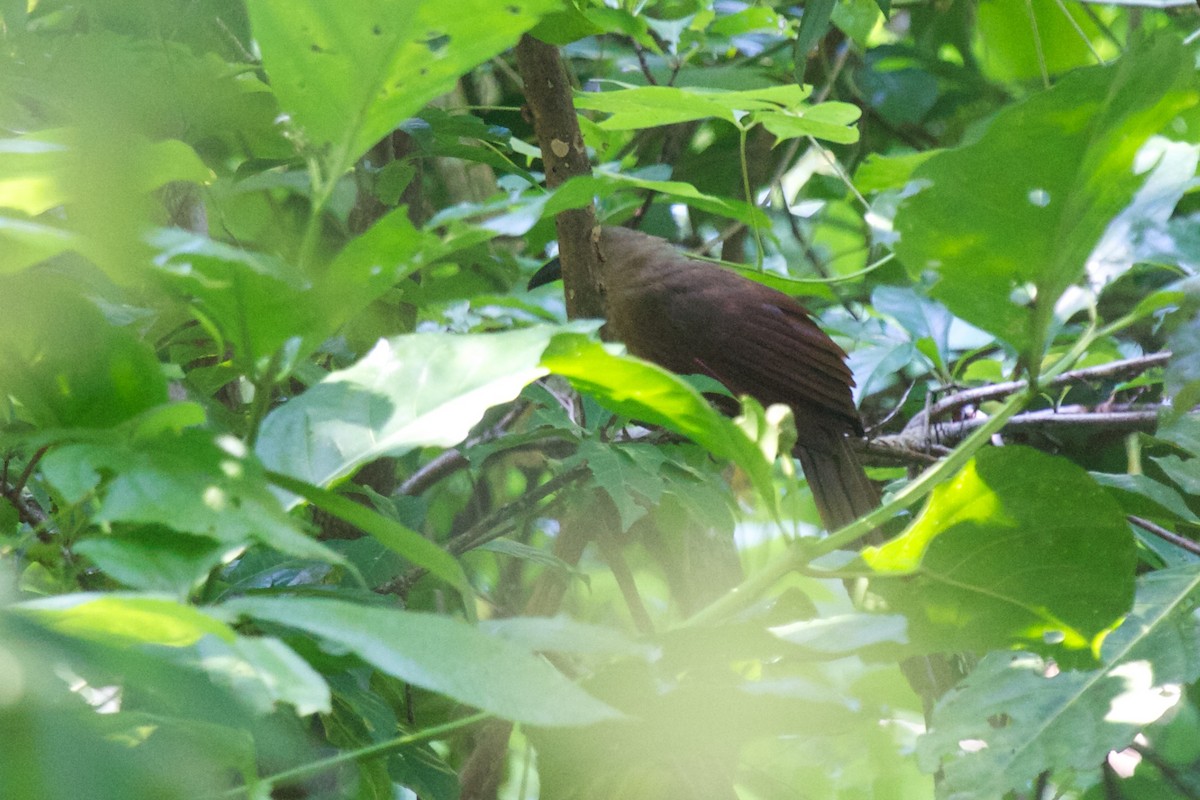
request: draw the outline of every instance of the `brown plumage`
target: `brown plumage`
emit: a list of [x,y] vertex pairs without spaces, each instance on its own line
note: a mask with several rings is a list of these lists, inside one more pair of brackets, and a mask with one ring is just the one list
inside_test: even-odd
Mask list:
[[[794,451],[808,480],[825,526],[832,531],[845,525],[879,505],[879,492],[866,476],[846,437],[863,433],[852,397],[853,377],[845,363],[846,355],[813,321],[804,307],[787,295],[716,266],[688,258],[662,239],[624,228],[602,227],[598,242],[609,330],[631,353],[681,374],[705,374],[719,381],[735,394],[749,394],[765,406],[781,402],[793,408],[799,440]],[[531,285],[546,281],[540,273]]]

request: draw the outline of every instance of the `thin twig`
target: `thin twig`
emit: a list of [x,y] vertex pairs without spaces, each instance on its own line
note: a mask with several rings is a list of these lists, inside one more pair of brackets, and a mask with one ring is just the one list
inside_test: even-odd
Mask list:
[[639,632],[649,638],[655,635],[654,625],[637,589],[636,582],[627,562],[608,525],[599,525],[594,539],[617,584],[632,619]]
[[514,403],[495,425],[476,436],[469,439],[459,448],[445,451],[424,465],[406,479],[395,492],[395,496],[418,496],[434,484],[470,464],[464,453],[473,447],[490,442],[503,436],[530,406],[529,402],[522,400]]
[[636,55],[642,72],[644,76],[649,84],[655,86],[659,85],[657,80],[653,75],[645,55],[644,48],[635,40],[631,40]]
[[[829,95],[847,61],[850,51],[849,45],[840,49],[830,71],[829,76],[822,87],[812,97],[813,104],[818,104],[824,101]],[[779,184],[794,160],[804,139],[794,137],[788,145],[782,157],[778,162],[771,178],[765,185],[772,186]],[[697,252],[708,253],[742,230],[747,224],[740,221],[735,221],[717,237],[705,243]],[[768,192],[765,199],[771,197]]]
[[17,511],[19,520],[35,529],[35,534],[40,541],[47,542],[51,540],[53,533],[49,515],[33,498],[25,496],[23,492],[15,491],[9,484],[0,484],[0,496],[7,500]]
[[1141,529],[1158,537],[1190,553],[1200,556],[1200,544],[1192,540],[1175,533],[1141,517],[1133,515],[1128,515],[1127,520]]
[[18,494],[25,488],[37,464],[48,450],[49,444],[38,449],[29,460],[16,482],[12,486],[12,490]]
[[[530,512],[537,504],[550,495],[587,475],[589,471],[586,464],[581,464],[552,478],[513,501],[496,510],[447,542],[444,548],[454,555],[460,555],[502,536],[512,528],[514,520]],[[374,589],[377,593],[403,595],[427,572],[422,568],[414,568]]]

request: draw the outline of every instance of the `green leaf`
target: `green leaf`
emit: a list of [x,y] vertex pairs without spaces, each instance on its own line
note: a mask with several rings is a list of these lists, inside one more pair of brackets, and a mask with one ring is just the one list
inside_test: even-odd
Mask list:
[[530,34],[541,41],[561,47],[583,38],[605,32],[604,30],[593,22],[571,3],[565,3],[563,9],[546,14],[538,24],[530,30]]
[[149,591],[167,592],[180,599],[185,599],[207,576],[210,572],[237,552],[238,547],[206,537],[189,535],[154,526],[145,526],[117,534],[86,539],[77,543],[74,550],[92,561],[107,575],[130,588]]
[[283,625],[312,634],[339,650],[348,650],[386,674],[504,718],[541,726],[580,726],[620,717],[619,713],[579,689],[545,661],[516,646],[462,622],[447,617],[365,606],[334,600],[287,598],[244,598],[220,606],[227,613]]
[[[1137,153],[1134,172],[1145,175],[1145,181],[1125,208],[1111,221],[1087,262],[1087,273],[1091,287],[1098,290],[1120,277],[1138,262],[1149,260],[1171,244],[1170,231],[1174,209],[1187,192],[1191,191],[1200,158],[1200,146],[1155,136]],[[1145,315],[1160,301],[1151,294],[1141,299],[1132,313]],[[1164,287],[1168,294],[1175,294],[1170,287]]]
[[565,577],[578,577],[586,582],[586,576],[570,564],[545,549],[529,545],[503,537],[500,537],[482,545],[478,549],[520,559],[556,570]]
[[0,242],[3,246],[0,250],[0,274],[16,272],[78,246],[77,234],[41,222],[6,215],[0,217]]
[[369,0],[346,0],[332,4],[316,0],[250,0],[247,5],[256,43],[261,49],[264,66],[283,109],[293,115],[313,152],[320,154],[326,166],[326,179],[336,178],[373,144],[432,99],[450,90],[461,75],[516,43],[520,35],[537,23],[541,15],[560,7],[558,0],[461,0],[449,14],[446,4],[432,0],[407,0],[401,3],[378,4]]
[[455,558],[436,544],[415,531],[367,507],[342,496],[281,474],[272,472],[267,475],[273,483],[321,508],[330,514],[363,530],[389,549],[416,565],[443,579],[459,590],[465,603],[471,605],[474,592],[461,566]]
[[[1051,75],[1059,75],[1070,69],[1095,64],[1094,52],[1088,45],[1104,47],[1104,36],[1098,25],[1076,6],[1059,6],[1051,0],[992,0],[978,8],[977,34],[980,65],[985,75],[997,81],[1029,81],[1042,78],[1043,68]],[[1158,6],[1157,0],[1136,0],[1137,5]],[[1037,25],[1032,25],[1031,14]]]
[[[96,172],[86,173],[77,150],[88,134],[75,129],[55,129],[40,131],[0,142],[0,207],[19,210],[32,216],[61,205],[75,203],[88,190],[80,185],[80,180],[87,177],[96,178]],[[212,175],[192,148],[178,140],[150,141],[140,136],[128,134],[121,144],[133,172],[121,177],[121,185],[135,192],[148,193],[170,182],[179,181],[206,182]]]
[[1178,456],[1155,457],[1151,459],[1162,469],[1166,476],[1181,488],[1186,494],[1194,497],[1200,495],[1200,458],[1183,459]]
[[653,657],[657,652],[656,648],[633,641],[616,629],[577,621],[565,616],[551,617],[522,617],[493,620],[480,623],[480,629],[489,634],[514,643],[525,649],[537,652],[553,652],[584,655]]
[[787,112],[779,111],[755,112],[751,117],[753,122],[761,124],[779,140],[811,136],[837,143],[846,144],[857,142],[859,138],[858,129],[852,126],[861,116],[861,109],[852,104],[839,102],[826,102],[818,105]]
[[[1009,789],[1021,789],[1047,769],[1066,779],[1074,771],[1083,786],[1096,781],[1107,753],[1127,747],[1138,732],[1178,704],[1185,687],[1200,676],[1200,623],[1194,610],[1200,597],[1200,570],[1195,565],[1152,573],[1140,580],[1132,615],[1103,642],[1101,668],[1094,671],[1057,671],[1037,655],[995,652],[985,657],[972,673],[937,704],[929,733],[920,740],[919,756],[926,771],[942,770],[946,796],[983,800],[1003,796]],[[976,744],[968,751],[962,744],[967,742]]]
[[595,198],[607,198],[629,189],[659,193],[711,214],[741,221],[749,225],[767,226],[768,219],[762,210],[739,199],[723,197],[702,192],[688,182],[653,180],[631,175],[600,170],[589,176],[579,176],[571,179],[550,194],[537,198],[534,202],[545,205],[528,222],[529,227],[544,215],[554,214],[566,209],[583,207],[593,202]]
[[950,314],[945,307],[911,288],[880,286],[871,293],[872,303],[876,310],[892,317],[902,326],[914,342],[930,341],[933,352],[927,354],[939,369],[945,369],[956,351],[968,350],[989,345],[993,340],[982,332],[967,325]]
[[330,711],[330,693],[323,679],[298,655],[278,639],[239,637],[228,625],[192,606],[151,596],[111,593],[66,595],[23,603],[15,607],[46,627],[68,636],[101,642],[111,647],[120,648],[154,645],[192,651],[171,656],[177,662],[208,673],[215,683],[226,687],[262,714],[271,711],[279,701],[292,704],[300,715]]
[[[1168,343],[1172,352],[1172,357],[1167,369],[1165,377],[1166,390],[1171,398],[1174,410],[1183,418],[1200,403],[1200,313],[1196,313],[1189,324],[1181,325],[1171,336]],[[1194,449],[1193,453],[1200,456],[1200,452]]]
[[44,476],[70,504],[94,495],[99,498],[92,518],[99,523],[142,523],[211,538],[229,545],[242,546],[255,541],[289,554],[336,564],[344,563],[340,556],[309,537],[298,527],[297,521],[285,514],[255,459],[247,458],[242,442],[227,436],[215,437],[205,430],[193,429],[136,439],[115,433],[107,439],[61,445],[51,450],[40,463]]
[[863,552],[863,558],[877,573],[904,575],[900,580],[874,580],[871,587],[911,619],[913,639],[947,650],[1002,648],[1018,643],[1035,650],[1062,643],[1055,655],[1064,660],[1072,652],[1097,654],[1104,636],[1129,608],[1136,555],[1134,540],[1120,508],[1083,470],[1066,460],[1017,445],[984,450],[949,482],[935,489],[925,510],[901,537]]
[[573,456],[564,463],[564,470],[579,462],[586,462],[594,483],[610,497],[617,510],[622,531],[627,530],[661,500],[664,486],[661,470],[666,455],[655,447],[619,446],[584,439]]
[[322,310],[315,300],[310,280],[281,259],[232,246],[179,229],[162,229],[151,235],[150,242],[158,251],[155,262],[165,283],[178,294],[194,302],[203,314],[214,323],[234,349],[235,362],[245,374],[257,375],[269,357],[291,340],[307,340],[305,347],[292,346],[294,358],[316,346],[326,335]]
[[832,12],[832,22],[856,44],[865,51],[871,46],[871,35],[884,21],[881,9],[873,0],[844,0],[835,6]]
[[332,702],[329,686],[317,671],[281,640],[271,637],[254,637],[238,636],[233,643],[202,641],[199,646],[200,662],[217,683],[227,685],[240,697],[262,713],[267,713],[280,703],[287,703],[293,706],[298,717],[331,712]]
[[872,153],[866,157],[856,170],[854,176],[854,186],[864,193],[871,193],[889,189],[897,189],[903,187],[910,179],[914,171],[939,152],[939,149],[901,155],[888,156]]
[[1200,519],[1188,506],[1180,494],[1171,488],[1144,475],[1091,473],[1092,479],[1111,490],[1128,513],[1152,518],[1165,516],[1190,522],[1200,524]]
[[829,30],[831,19],[837,0],[809,0],[805,3],[795,46],[797,64],[802,64],[807,57],[809,52],[825,35]]
[[78,286],[58,276],[29,272],[0,278],[0,319],[4,320],[0,335],[0,392],[17,400],[20,416],[45,427],[108,428],[130,419],[167,400],[167,383],[154,352],[128,329],[112,326],[95,306],[81,295]]
[[903,203],[896,216],[896,228],[901,235],[896,251],[913,274],[935,269],[940,278],[930,293],[961,318],[1001,337],[1035,362],[1040,360],[1056,302],[1065,290],[1083,275],[1085,262],[1112,219],[1128,204],[1146,177],[1134,171],[1135,156],[1147,138],[1160,131],[1182,110],[1197,103],[1190,57],[1176,40],[1164,36],[1132,49],[1113,65],[1080,70],[1065,77],[1057,86],[1001,111],[978,142],[937,154],[914,173],[927,187]]
[[63,595],[26,602],[16,607],[56,631],[78,638],[145,643],[174,647],[190,647],[208,635],[230,643],[236,640],[236,633],[225,624],[193,607],[170,600],[145,596],[108,593]]
[[757,111],[798,110],[802,102],[811,92],[811,88],[793,84],[754,90],[734,91],[658,86],[622,89],[605,92],[576,92],[575,101],[576,108],[600,111],[613,115],[599,125],[604,130],[634,130],[689,121],[715,118],[736,124],[744,112]]
[[701,394],[680,378],[653,364],[633,357],[613,355],[601,345],[580,335],[557,338],[546,351],[541,363],[553,372],[567,378],[577,389],[591,396],[608,409],[631,418],[670,429],[691,439],[719,457],[731,460],[746,471],[757,491],[773,508],[774,496],[770,466],[755,443],[730,420],[715,410]]
[[281,366],[284,374],[372,301],[426,263],[421,253],[440,243],[435,239],[414,229],[403,206],[386,214],[367,230],[350,241],[321,272],[311,277],[284,260],[177,229],[161,229],[149,239],[158,252],[155,261],[164,280],[176,293],[191,301],[234,347],[235,361],[245,373],[256,376],[271,356],[283,348],[287,357]]
[[347,369],[331,373],[307,391],[272,411],[264,420],[256,444],[256,453],[268,469],[323,488],[349,475],[361,465],[386,455],[397,456],[419,446],[450,446],[459,443],[489,407],[513,399],[526,384],[547,373],[539,360],[551,339],[568,328],[541,326],[502,333],[473,335],[415,334],[380,341],[369,354]]

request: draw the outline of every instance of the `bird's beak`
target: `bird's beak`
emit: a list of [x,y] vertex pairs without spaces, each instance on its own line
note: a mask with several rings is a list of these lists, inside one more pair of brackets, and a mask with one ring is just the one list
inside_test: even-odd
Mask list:
[[560,259],[556,257],[547,263],[534,274],[527,285],[529,291],[562,278],[562,272]]

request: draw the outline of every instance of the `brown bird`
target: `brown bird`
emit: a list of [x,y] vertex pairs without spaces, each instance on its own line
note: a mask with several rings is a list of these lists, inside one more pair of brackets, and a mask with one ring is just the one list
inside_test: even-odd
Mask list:
[[[703,374],[718,380],[735,395],[748,394],[765,406],[782,402],[794,411],[798,437],[794,452],[810,485],[823,523],[832,532],[879,506],[879,491],[866,475],[847,437],[863,435],[861,422],[852,399],[853,378],[844,351],[815,324],[807,310],[792,297],[714,265],[688,258],[665,240],[625,228],[601,227],[598,244],[609,331],[633,354],[680,374]],[[560,278],[560,266],[552,261],[531,279],[529,289]]]

